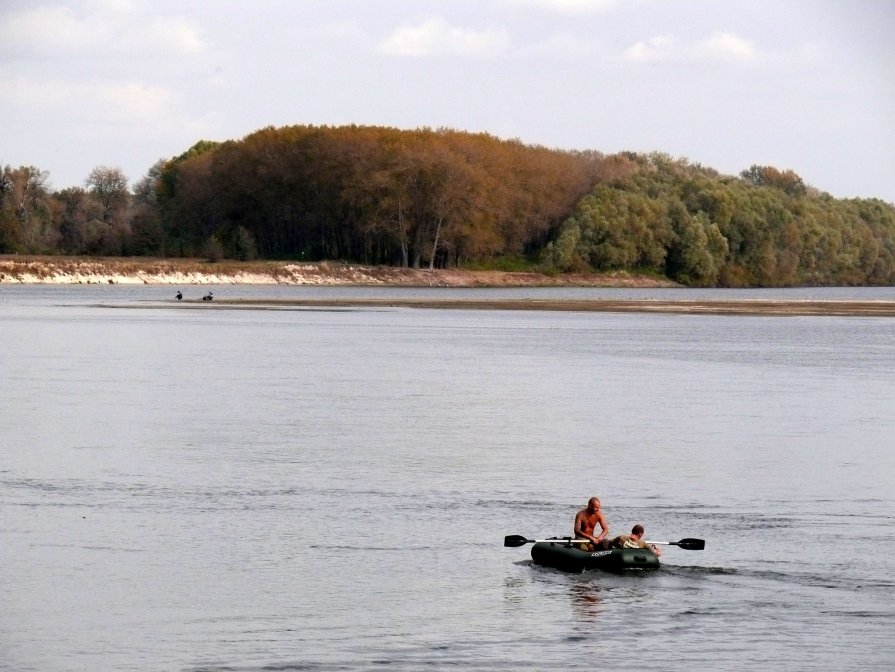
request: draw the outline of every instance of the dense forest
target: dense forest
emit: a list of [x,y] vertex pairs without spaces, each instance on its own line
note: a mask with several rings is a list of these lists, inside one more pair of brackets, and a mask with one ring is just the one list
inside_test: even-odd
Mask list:
[[734,177],[660,153],[607,155],[591,151],[563,151],[452,130],[296,126],[263,129],[237,141],[198,143],[178,157],[159,161],[131,188],[119,168],[95,167],[82,186],[50,191],[48,174],[32,166],[4,167],[0,176],[0,253],[253,259],[340,260],[376,265],[532,269],[550,273],[622,270],[658,274],[692,286],[895,285],[895,206],[877,199],[836,199],[809,186],[793,171],[755,165]]

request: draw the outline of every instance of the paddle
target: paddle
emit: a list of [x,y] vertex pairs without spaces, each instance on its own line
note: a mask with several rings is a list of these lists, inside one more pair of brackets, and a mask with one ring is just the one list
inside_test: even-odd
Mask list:
[[[504,540],[504,547],[518,547],[530,543],[548,542],[559,543],[569,543],[578,544],[591,543],[586,539],[572,539],[568,538],[560,539],[552,539],[530,540],[520,535],[507,535]],[[705,539],[686,538],[676,542],[662,541],[646,541],[647,544],[674,545],[686,550],[704,550],[705,546]]]
[[572,538],[554,539],[530,540],[520,535],[510,535],[505,537],[504,544],[505,547],[518,547],[530,543],[548,542],[561,543],[578,543],[582,544],[587,543],[592,543],[587,539],[570,539]]
[[676,542],[660,541],[646,541],[647,544],[671,545],[675,545],[686,550],[704,550],[705,546],[705,539],[686,538]]

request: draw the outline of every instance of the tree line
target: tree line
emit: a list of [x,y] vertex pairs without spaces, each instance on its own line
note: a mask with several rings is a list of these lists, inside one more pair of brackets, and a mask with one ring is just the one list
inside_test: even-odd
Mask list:
[[836,199],[806,185],[796,173],[765,166],[752,166],[734,178],[660,154],[627,156],[636,166],[626,177],[596,186],[574,209],[544,250],[550,262],[561,270],[626,268],[656,271],[690,286],[759,287],[805,285],[891,285],[895,280],[895,207],[878,199]]
[[265,128],[235,142],[199,142],[179,156],[158,162],[131,188],[119,168],[95,167],[81,187],[50,191],[47,173],[34,167],[3,168],[0,177],[0,253],[317,260],[418,267],[528,268],[550,273],[625,270],[658,274],[694,286],[895,285],[895,207],[878,199],[836,199],[805,184],[793,171],[755,165],[732,177],[669,155],[559,150],[446,129],[401,130],[368,126]]

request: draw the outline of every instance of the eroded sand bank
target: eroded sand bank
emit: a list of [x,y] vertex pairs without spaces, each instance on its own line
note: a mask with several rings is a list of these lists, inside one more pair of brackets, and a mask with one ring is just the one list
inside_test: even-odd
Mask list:
[[206,262],[197,260],[109,259],[0,256],[0,284],[130,284],[207,285],[246,284],[391,286],[426,287],[519,287],[542,286],[641,287],[673,287],[678,285],[666,279],[623,273],[551,275],[535,273],[488,271],[471,271],[460,269],[417,269],[324,262],[314,263],[265,262]]
[[[332,263],[244,262],[207,262],[196,260],[114,259],[0,256],[0,284],[162,284],[186,287],[193,285],[316,285],[426,287],[586,287],[665,288],[679,286],[665,279],[621,273],[556,275],[451,269],[428,270]],[[669,300],[662,299],[622,300],[583,299],[577,300],[531,299],[359,299],[227,300],[219,296],[212,302],[203,302],[197,299],[171,303],[184,308],[225,309],[307,309],[407,307],[411,308],[682,313],[686,314],[775,315],[804,316],[810,315],[895,317],[895,301],[841,300]]]

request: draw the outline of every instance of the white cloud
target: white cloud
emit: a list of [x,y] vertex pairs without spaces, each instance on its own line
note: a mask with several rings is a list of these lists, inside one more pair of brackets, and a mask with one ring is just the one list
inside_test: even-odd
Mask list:
[[636,42],[623,53],[626,59],[633,62],[642,63],[666,60],[671,57],[675,56],[676,52],[677,41],[671,36],[666,35],[650,38],[649,40]]
[[145,34],[146,41],[158,47],[170,47],[177,51],[184,53],[199,53],[204,49],[205,45],[196,29],[185,20],[177,17],[158,17],[151,22]]
[[697,45],[697,49],[707,55],[712,56],[729,57],[748,60],[753,59],[756,55],[756,51],[752,43],[731,33],[717,31],[711,37]]
[[508,34],[503,30],[476,30],[453,27],[443,19],[435,17],[413,26],[403,26],[392,33],[381,45],[381,52],[395,56],[409,56],[414,57],[449,54],[477,57],[498,55],[507,51],[510,43]]
[[580,60],[592,55],[596,47],[590,42],[581,39],[574,35],[566,33],[557,33],[531,47],[524,52],[538,57],[574,60]]
[[98,92],[98,102],[109,107],[115,114],[121,118],[134,121],[144,120],[149,121],[165,117],[170,109],[172,101],[172,95],[166,88],[150,86],[139,83],[126,83],[101,87]]
[[367,42],[367,32],[359,25],[353,21],[344,21],[327,24],[321,31],[327,39],[333,39],[347,41],[351,43],[362,42]]
[[752,42],[731,33],[717,31],[708,38],[694,43],[682,43],[672,35],[657,36],[643,41],[638,41],[625,50],[624,59],[636,63],[649,63],[669,61],[706,61],[724,59],[731,60],[750,61],[757,58],[758,53]]
[[23,77],[15,79],[0,79],[0,101],[16,101],[19,108],[23,108],[36,116],[55,116],[64,110],[70,118],[79,116],[96,121],[141,124],[163,119],[172,113],[173,96],[167,89],[131,82],[123,83],[46,81],[38,82]]
[[133,0],[87,0],[87,4],[90,6],[94,6],[102,10],[108,10],[118,12],[131,12],[136,9],[137,3]]
[[203,50],[205,46],[197,29],[185,19],[173,16],[148,16],[132,10],[129,3],[119,2],[113,6],[107,3],[95,5],[96,11],[80,14],[67,7],[39,7],[0,15],[0,52],[18,52],[41,57],[94,57],[112,54],[131,53],[137,55],[153,49],[157,55],[172,52],[179,54],[190,54]]
[[562,14],[580,15],[604,11],[613,7],[617,4],[616,0],[507,0],[509,4],[530,6],[550,12]]
[[79,48],[90,43],[91,36],[95,39],[102,39],[105,35],[105,31],[100,31],[98,27],[76,17],[70,9],[63,7],[39,7],[34,9],[11,13],[0,17],[0,45],[4,45],[3,50],[12,50],[25,49],[31,52],[38,53],[65,51]]
[[58,84],[49,86],[42,86],[29,79],[21,77],[8,77],[0,70],[0,103],[18,108],[25,107],[31,109],[51,109],[62,104],[66,97],[63,86]]

